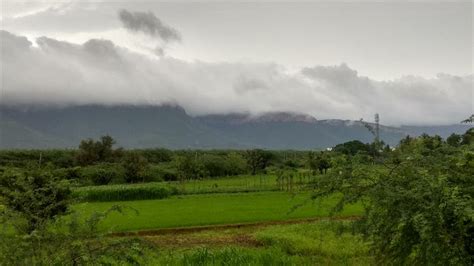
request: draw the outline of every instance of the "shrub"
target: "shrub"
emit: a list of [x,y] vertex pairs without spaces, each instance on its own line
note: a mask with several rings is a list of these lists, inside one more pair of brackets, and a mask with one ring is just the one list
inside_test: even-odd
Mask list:
[[98,169],[92,173],[91,178],[92,182],[96,185],[105,185],[111,182],[112,179],[114,178],[115,174],[114,172],[105,170],[106,169]]
[[125,208],[116,205],[103,212],[97,212],[84,219],[80,219],[76,212],[72,214],[69,219],[50,221],[49,226],[38,230],[31,234],[12,234],[0,230],[0,265],[152,265],[151,261],[157,254],[152,245],[143,239],[135,238],[114,238],[106,237],[103,233],[98,230],[98,224],[112,212],[124,213]]
[[77,180],[81,178],[82,177],[81,172],[81,167],[71,167],[69,168],[62,168],[56,169],[53,171],[55,175],[56,176],[61,179],[73,180]]
[[37,170],[32,171],[6,171],[0,177],[0,205],[5,206],[5,211],[0,214],[7,212],[14,216],[18,217],[26,223],[24,224],[17,224],[16,227],[21,233],[29,234],[35,230],[40,229],[49,221],[61,215],[65,214],[68,208],[71,191],[67,182],[60,180],[49,171]]
[[177,175],[176,170],[173,165],[167,163],[165,164],[153,165],[148,168],[148,175],[150,180],[153,181],[177,181]]

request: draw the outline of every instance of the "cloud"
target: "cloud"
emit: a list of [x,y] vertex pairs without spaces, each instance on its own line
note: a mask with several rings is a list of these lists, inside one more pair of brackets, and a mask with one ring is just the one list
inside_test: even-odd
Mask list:
[[18,1],[12,2],[5,2],[5,9],[6,13],[2,21],[2,28],[7,29],[25,32],[40,32],[44,34],[76,33],[77,32],[99,32],[112,29],[120,26],[119,22],[116,18],[116,9],[108,8],[97,8],[102,5],[96,1],[43,1],[34,3],[30,1],[22,3]]
[[0,62],[3,77],[1,105],[72,105],[95,104],[115,105],[120,104],[145,105],[178,104],[194,115],[246,112],[253,114],[268,112],[294,112],[310,114],[319,119],[339,118],[346,119],[372,118],[374,113],[380,113],[383,124],[446,124],[459,122],[473,112],[473,76],[456,76],[442,73],[430,79],[414,76],[406,76],[396,80],[378,81],[359,75],[357,71],[344,64],[332,66],[314,66],[291,72],[281,65],[266,63],[225,63],[187,62],[169,57],[153,58],[133,52],[104,39],[92,39],[82,44],[75,44],[44,37],[36,39],[37,46],[32,46],[31,40],[0,30],[4,55]]
[[156,46],[156,48],[152,49],[155,54],[159,56],[164,55],[164,46],[170,42],[177,41],[181,41],[181,37],[178,31],[170,26],[169,26],[164,23],[157,17],[151,12],[131,12],[127,10],[121,9],[118,14],[120,20],[125,28],[130,31],[136,33],[142,33],[162,42]]
[[123,24],[123,26],[129,30],[137,32],[142,32],[148,35],[159,38],[167,42],[172,41],[180,41],[181,38],[178,32],[173,28],[165,24],[151,12],[131,12],[123,9],[119,11],[119,16],[120,20]]
[[244,76],[242,76],[236,80],[234,84],[234,90],[239,94],[253,91],[258,90],[264,90],[268,89],[268,88],[267,84],[263,81],[258,79]]

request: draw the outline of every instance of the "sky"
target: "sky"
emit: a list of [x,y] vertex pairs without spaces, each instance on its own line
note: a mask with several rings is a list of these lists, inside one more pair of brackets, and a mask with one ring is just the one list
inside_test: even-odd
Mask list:
[[458,122],[474,112],[473,73],[473,36],[472,2],[391,1],[235,2],[212,1],[194,2],[182,0],[174,2],[128,1],[34,1],[22,2],[6,0],[1,4],[2,54],[1,63],[2,77],[1,104],[16,105],[121,104],[156,104],[173,103],[181,106],[192,115],[246,112],[253,114],[282,111],[310,114],[319,119],[347,119],[372,118],[374,113],[380,113],[383,124],[449,124]]

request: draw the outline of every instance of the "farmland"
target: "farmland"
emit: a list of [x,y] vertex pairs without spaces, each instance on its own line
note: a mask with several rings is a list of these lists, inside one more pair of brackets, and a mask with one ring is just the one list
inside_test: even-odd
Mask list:
[[[142,230],[159,228],[242,223],[283,220],[303,218],[324,217],[328,216],[330,207],[336,202],[333,198],[305,204],[299,208],[292,210],[296,206],[306,202],[309,197],[309,193],[299,193],[295,195],[284,192],[256,192],[253,193],[211,194],[176,196],[167,199],[120,202],[99,202],[79,204],[74,208],[86,218],[96,211],[102,212],[117,204],[136,210],[138,214],[130,210],[123,214],[112,214],[103,221],[102,228],[114,231],[121,231]],[[358,205],[347,207],[341,215],[346,216],[353,216],[361,214],[362,210]]]
[[[89,140],[82,143],[78,150],[12,151],[0,152],[2,216],[2,238],[0,258],[6,265],[20,260],[26,264],[60,264],[72,260],[71,264],[86,264],[88,260],[101,264],[180,265],[310,265],[318,264],[339,265],[365,265],[396,262],[409,249],[411,255],[404,258],[405,262],[415,263],[421,261],[431,264],[436,260],[458,264],[471,260],[469,245],[472,223],[472,180],[474,164],[472,131],[468,131],[458,142],[428,136],[404,139],[394,150],[377,143],[348,142],[335,147],[332,151],[212,151],[124,150],[113,147],[113,139],[107,136],[96,142]],[[431,232],[429,240],[440,249],[433,253],[421,232]],[[464,236],[452,242],[451,231]],[[444,221],[464,221],[460,223],[448,223]],[[420,257],[423,252],[430,256]]]

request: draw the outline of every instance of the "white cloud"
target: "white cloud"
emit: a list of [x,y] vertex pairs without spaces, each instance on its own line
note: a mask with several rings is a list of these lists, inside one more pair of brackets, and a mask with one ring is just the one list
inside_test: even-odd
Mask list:
[[3,72],[2,103],[7,105],[132,104],[152,104],[177,103],[193,115],[239,112],[258,113],[272,111],[291,111],[311,114],[319,119],[330,118],[357,119],[362,117],[369,119],[377,112],[381,114],[383,124],[443,124],[459,122],[473,112],[473,98],[472,94],[473,76],[456,76],[441,74],[430,79],[413,76],[387,81],[378,81],[358,75],[357,71],[344,64],[333,66],[314,66],[291,72],[281,65],[267,64],[187,62],[169,57],[151,58],[119,46],[110,41],[99,39],[93,39],[79,45],[44,37],[38,39],[36,48],[25,38],[2,31],[3,51],[1,66]]

